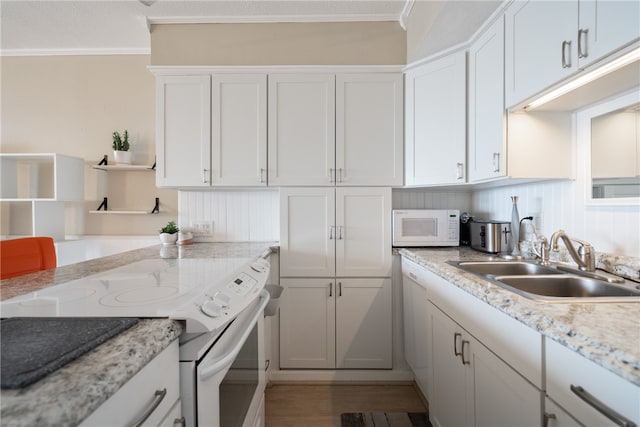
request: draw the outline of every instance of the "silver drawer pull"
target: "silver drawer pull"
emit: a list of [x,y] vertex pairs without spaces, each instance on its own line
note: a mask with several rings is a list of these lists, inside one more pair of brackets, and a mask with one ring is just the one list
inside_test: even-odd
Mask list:
[[410,272],[409,275],[410,278],[416,281],[417,281],[417,277],[414,273]]
[[175,426],[178,425],[181,427],[186,427],[186,421],[184,417],[180,417],[182,418],[178,418],[174,419],[173,425]]
[[461,334],[456,332],[455,334],[454,332],[454,356],[462,356],[462,352],[459,352],[457,348],[458,337],[459,338],[463,337],[462,336]]
[[636,424],[608,406],[591,394],[582,387],[571,384],[569,389],[582,400],[611,420],[617,425],[623,427],[637,427]]
[[153,400],[150,406],[140,418],[140,419],[133,424],[133,427],[140,427],[144,423],[160,404],[165,397],[167,393],[166,387],[162,390],[156,390],[154,396]]

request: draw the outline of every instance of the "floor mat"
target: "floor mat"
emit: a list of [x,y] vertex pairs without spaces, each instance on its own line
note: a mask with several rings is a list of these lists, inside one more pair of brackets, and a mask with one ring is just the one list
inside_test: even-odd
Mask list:
[[367,412],[365,413],[345,413],[341,414],[341,427],[433,427],[429,420],[428,413],[424,412],[417,413],[397,412]]

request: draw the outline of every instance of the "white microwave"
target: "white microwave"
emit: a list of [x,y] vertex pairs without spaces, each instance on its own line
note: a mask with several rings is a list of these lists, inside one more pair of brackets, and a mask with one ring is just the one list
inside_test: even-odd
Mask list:
[[460,227],[459,220],[460,210],[430,209],[401,209],[403,210],[392,210],[393,247],[400,247],[445,246],[459,246],[459,231]]

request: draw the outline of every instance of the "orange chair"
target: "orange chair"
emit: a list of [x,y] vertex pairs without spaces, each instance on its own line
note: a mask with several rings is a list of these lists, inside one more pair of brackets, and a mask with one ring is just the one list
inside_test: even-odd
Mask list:
[[54,268],[57,266],[57,261],[53,239],[49,237],[27,237],[0,241],[0,279],[5,279],[43,270]]

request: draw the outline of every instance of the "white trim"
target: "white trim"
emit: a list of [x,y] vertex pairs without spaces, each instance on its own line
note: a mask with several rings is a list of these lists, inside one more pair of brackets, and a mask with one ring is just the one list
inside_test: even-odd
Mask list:
[[149,25],[160,24],[210,24],[233,23],[306,23],[341,22],[399,22],[401,18],[397,15],[387,14],[379,15],[304,15],[300,16],[294,15],[283,15],[263,16],[259,15],[249,16],[217,16],[169,17],[148,17],[147,21]]
[[415,3],[415,0],[406,0],[405,4],[400,16],[399,21],[400,24],[402,28],[406,31],[407,31],[407,26],[409,15],[410,15],[412,10]]
[[423,65],[430,62],[468,48],[470,45],[470,41],[465,41],[444,50],[438,52],[429,56],[419,59],[410,63],[405,66],[402,71],[406,72],[412,69]]
[[144,48],[89,48],[67,49],[4,49],[0,50],[0,56],[7,57],[36,56],[61,56],[104,55],[150,55],[151,51],[150,47],[146,47]]
[[489,27],[498,19],[503,16],[507,8],[514,0],[503,0],[503,2],[483,23],[468,40],[469,44],[471,44],[476,41],[477,38],[481,36],[484,31]]
[[147,69],[156,76],[171,75],[199,75],[207,73],[239,73],[243,72],[254,73],[329,73],[402,73],[404,65],[372,65],[368,66],[334,65],[321,66],[309,65],[285,65],[263,66],[198,66],[157,66],[148,66]]

